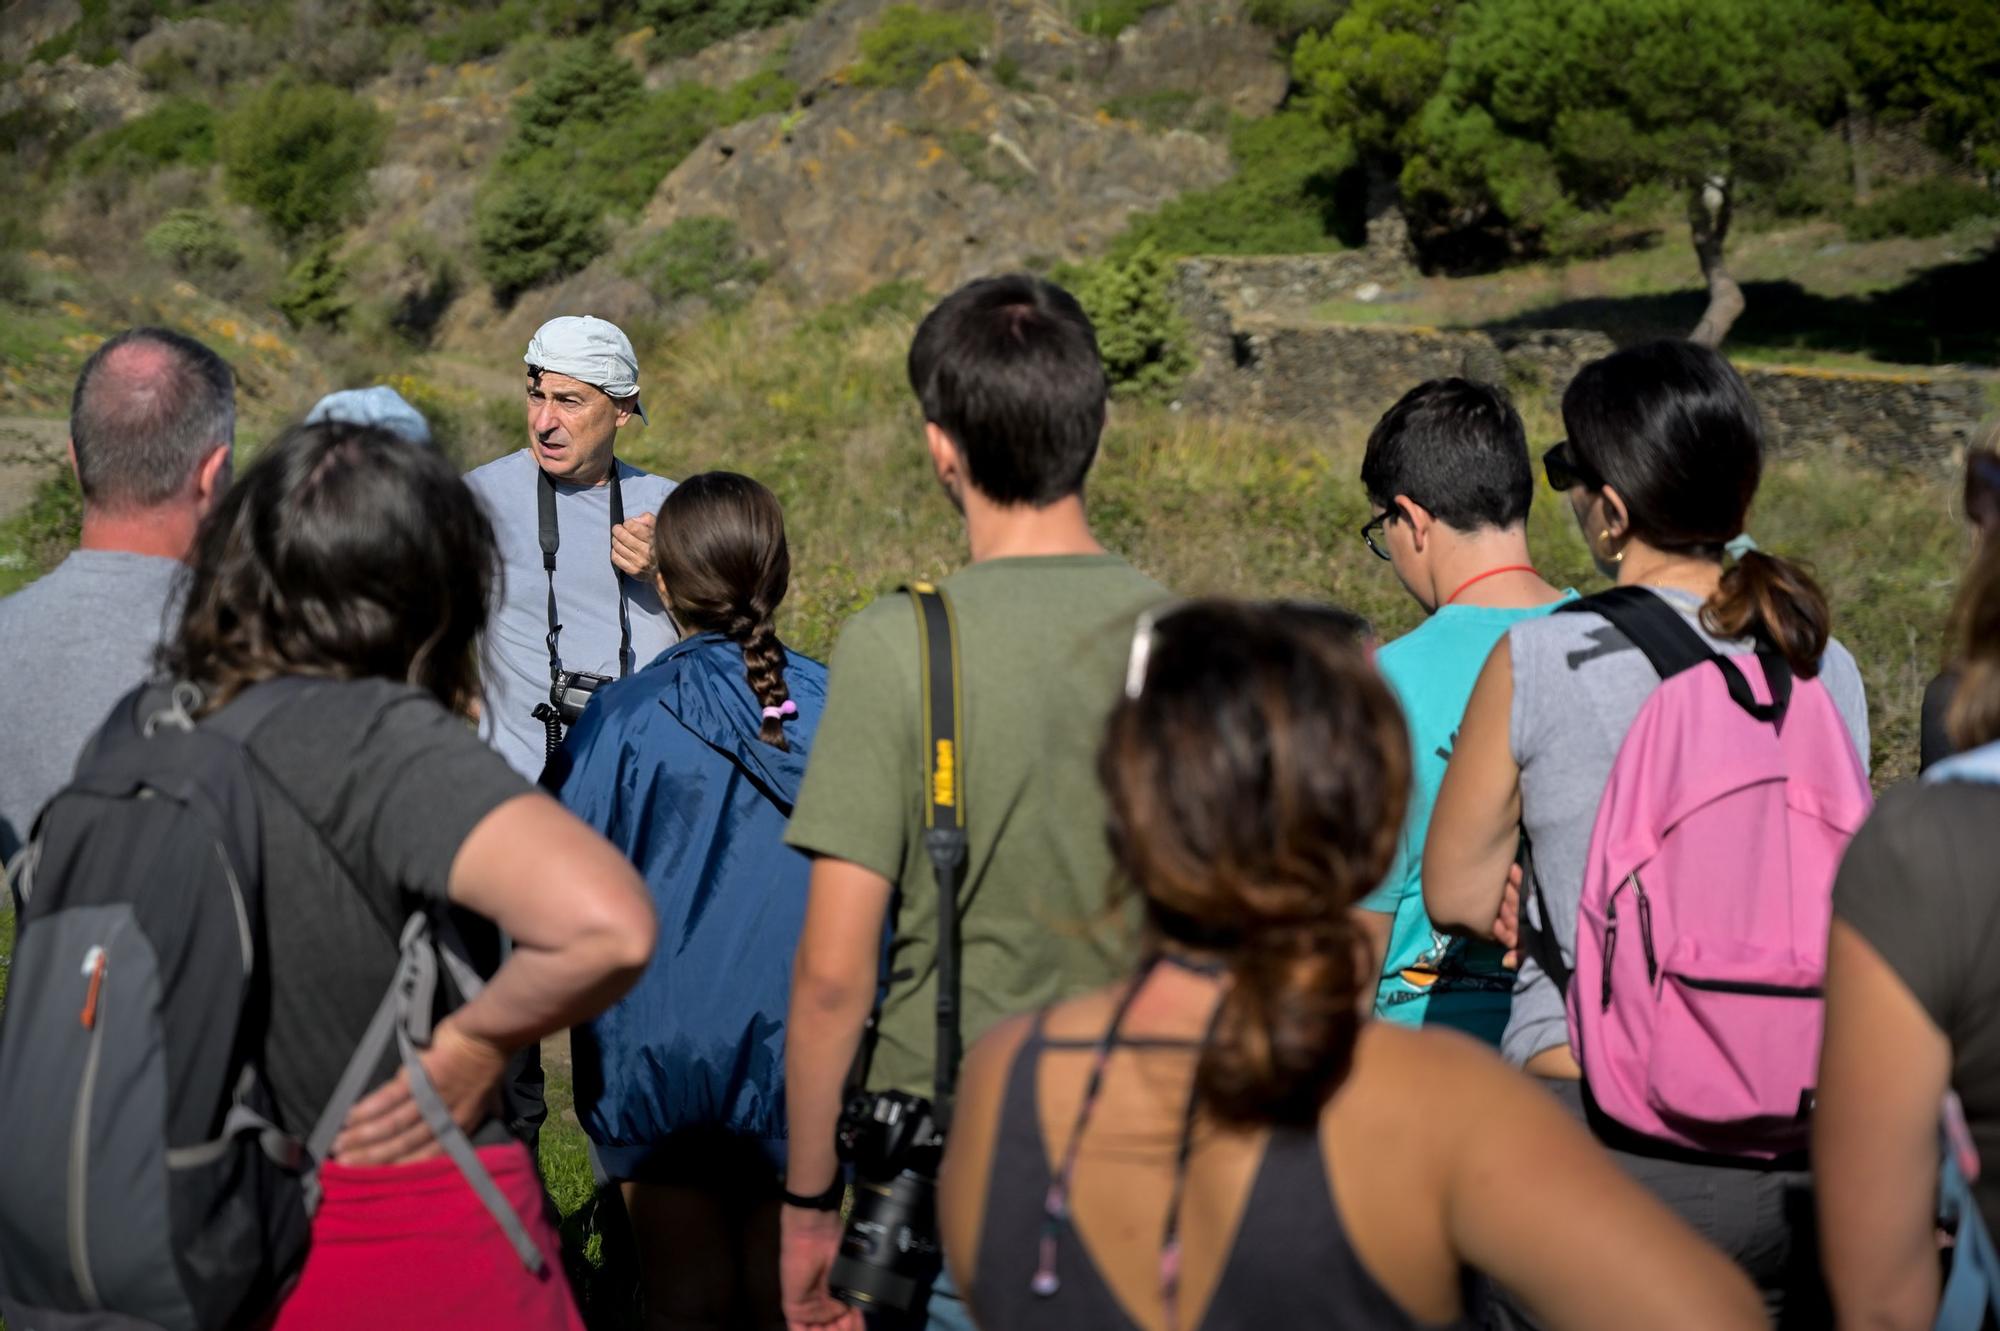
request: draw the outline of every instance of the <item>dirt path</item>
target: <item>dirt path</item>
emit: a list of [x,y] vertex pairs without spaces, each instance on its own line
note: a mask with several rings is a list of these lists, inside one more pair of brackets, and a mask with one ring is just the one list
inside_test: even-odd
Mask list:
[[67,423],[63,420],[32,417],[0,416],[0,521],[10,517],[25,507],[50,471],[66,462]]

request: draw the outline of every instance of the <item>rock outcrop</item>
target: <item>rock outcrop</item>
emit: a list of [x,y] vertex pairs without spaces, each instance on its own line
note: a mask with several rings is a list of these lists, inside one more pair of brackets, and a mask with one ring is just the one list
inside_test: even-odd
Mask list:
[[717,215],[733,220],[744,243],[811,302],[842,298],[891,280],[915,280],[940,290],[979,274],[1083,256],[1121,230],[1131,212],[1158,206],[1183,191],[1211,186],[1228,177],[1231,162],[1223,144],[1186,132],[1151,134],[1102,112],[1082,115],[1048,96],[1002,89],[960,61],[938,66],[916,92],[826,87],[807,108],[744,122],[714,134],[662,183],[644,222],[649,230],[688,216]]

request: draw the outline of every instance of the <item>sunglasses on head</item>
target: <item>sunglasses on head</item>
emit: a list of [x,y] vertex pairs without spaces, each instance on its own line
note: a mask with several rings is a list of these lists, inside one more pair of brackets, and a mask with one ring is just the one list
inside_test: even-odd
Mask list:
[[1602,478],[1580,459],[1569,441],[1565,440],[1556,444],[1545,452],[1542,459],[1545,476],[1550,487],[1557,492],[1565,492],[1579,485],[1592,489],[1603,488]]

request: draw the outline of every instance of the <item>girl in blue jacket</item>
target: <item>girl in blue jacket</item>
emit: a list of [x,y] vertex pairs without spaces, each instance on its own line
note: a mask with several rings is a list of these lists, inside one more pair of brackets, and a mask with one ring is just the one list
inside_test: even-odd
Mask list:
[[791,962],[803,921],[809,861],[782,841],[825,694],[825,666],[788,651],[777,638],[772,618],[788,587],[789,560],[780,505],[768,488],[736,473],[712,472],[689,478],[671,493],[658,513],[655,537],[660,592],[685,636],[640,672],[598,690],[545,780],[568,807],[630,856],[648,884],[659,919],[659,940],[647,973],[619,1004],[573,1034],[576,1111],[608,1175],[620,1182],[639,1247],[651,1327],[782,1326],[776,1284],[779,1199],[784,1153],[783,1047]]

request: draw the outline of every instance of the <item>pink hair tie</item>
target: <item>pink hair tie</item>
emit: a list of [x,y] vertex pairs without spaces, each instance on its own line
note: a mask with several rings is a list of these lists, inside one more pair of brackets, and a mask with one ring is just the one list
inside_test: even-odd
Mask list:
[[788,699],[780,706],[767,706],[762,709],[762,718],[767,719],[781,719],[796,716],[798,710],[794,701]]

